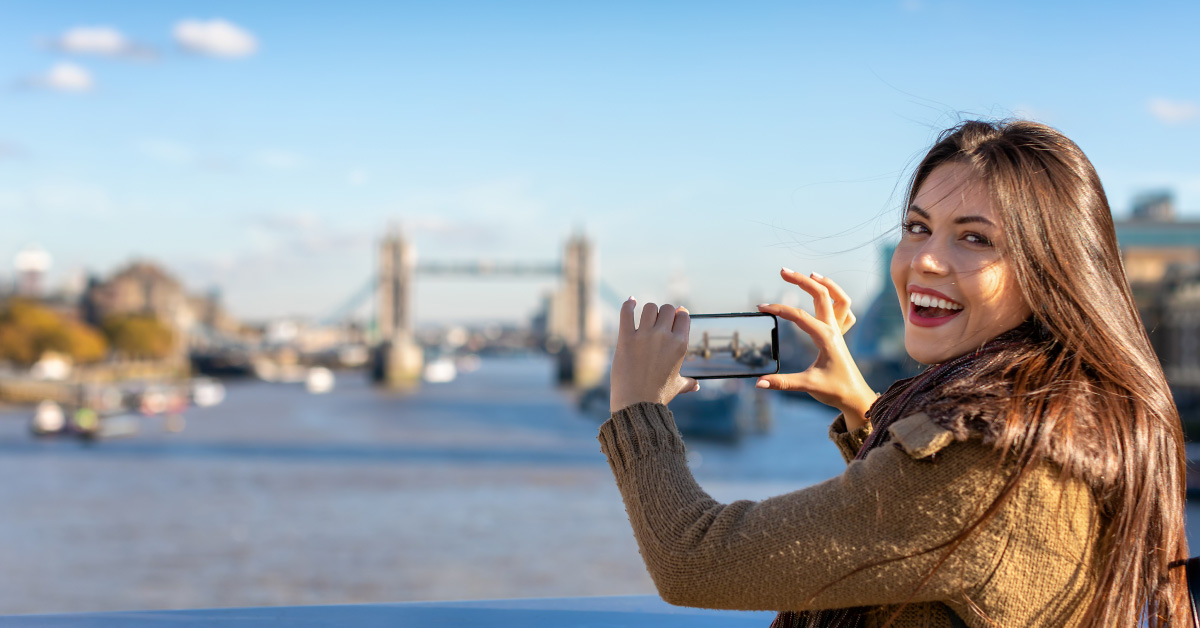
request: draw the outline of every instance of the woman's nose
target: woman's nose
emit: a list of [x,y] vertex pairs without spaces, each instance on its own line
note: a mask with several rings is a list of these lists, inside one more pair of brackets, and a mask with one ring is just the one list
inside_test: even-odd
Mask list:
[[946,264],[945,257],[937,244],[930,240],[925,243],[916,253],[913,258],[911,264],[912,268],[917,271],[922,273],[938,275],[946,274],[948,271],[948,265]]

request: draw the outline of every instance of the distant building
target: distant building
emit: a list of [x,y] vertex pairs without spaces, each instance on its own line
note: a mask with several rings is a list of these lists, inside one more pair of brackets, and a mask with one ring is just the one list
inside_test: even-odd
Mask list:
[[1189,317],[1180,317],[1177,311],[1190,301],[1176,299],[1175,295],[1183,286],[1200,278],[1200,220],[1178,220],[1170,192],[1156,191],[1140,195],[1135,199],[1131,219],[1115,221],[1118,240],[1128,279],[1140,313],[1154,347],[1169,373],[1179,354],[1170,346],[1176,333],[1167,331],[1169,326],[1176,326]]
[[1131,212],[1134,221],[1145,221],[1170,222],[1176,220],[1173,195],[1170,191],[1162,190],[1157,190],[1140,194],[1134,199]]
[[1172,268],[1192,266],[1200,267],[1200,221],[1193,220],[1183,221],[1177,220],[1172,196],[1167,192],[1154,192],[1140,195],[1135,200],[1130,220],[1115,221],[1118,238],[1130,283],[1136,288],[1138,284],[1159,284]]
[[1142,319],[1171,387],[1189,438],[1200,439],[1200,220],[1179,220],[1171,193],[1164,191],[1154,191],[1139,195],[1134,201],[1130,219],[1115,222],[1118,240],[1130,285]]
[[45,276],[51,265],[52,260],[50,254],[36,244],[31,244],[22,250],[15,256],[14,263],[16,274],[16,295],[36,299],[42,295]]
[[165,324],[174,332],[176,340],[176,357],[182,359],[186,357],[189,345],[215,333],[235,334],[239,329],[239,324],[224,311],[219,302],[220,293],[215,290],[204,296],[189,295],[180,282],[158,265],[147,261],[135,261],[120,269],[110,278],[103,280],[93,277],[84,292],[81,305],[84,317],[90,323],[99,326],[110,316],[132,314],[153,316]]
[[195,321],[195,314],[189,306],[187,296],[181,284],[160,267],[148,261],[136,261],[120,270],[109,279],[102,282],[92,282],[85,294],[90,321],[98,325],[110,316],[124,314],[150,315],[174,327],[186,329]]

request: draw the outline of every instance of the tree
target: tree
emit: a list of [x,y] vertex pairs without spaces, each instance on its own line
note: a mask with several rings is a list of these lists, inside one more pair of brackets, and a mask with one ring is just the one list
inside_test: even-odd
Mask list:
[[106,337],[114,350],[122,355],[133,358],[163,359],[171,354],[174,342],[173,333],[167,326],[152,315],[129,314],[111,316],[104,321],[103,328]]
[[46,307],[25,299],[12,299],[0,312],[0,358],[25,366],[33,365],[46,351],[55,351],[68,355],[77,363],[92,362],[104,358],[107,353],[107,341],[97,331],[83,323],[65,318]]

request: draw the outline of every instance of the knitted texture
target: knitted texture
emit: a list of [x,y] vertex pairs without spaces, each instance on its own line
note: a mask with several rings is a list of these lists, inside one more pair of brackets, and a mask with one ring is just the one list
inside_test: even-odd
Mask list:
[[[1051,462],[1040,464],[1002,505],[999,512],[950,553],[942,545],[979,518],[996,497],[1008,475],[998,453],[975,437],[960,440],[922,414],[905,417],[891,427],[892,446],[879,447],[861,460],[851,462],[842,475],[798,491],[757,502],[717,503],[700,488],[686,466],[684,444],[667,407],[643,402],[616,412],[600,429],[599,440],[613,472],[645,564],[663,600],[676,605],[743,610],[802,610],[867,606],[876,609],[866,617],[868,625],[880,625],[902,604],[909,603],[892,625],[896,628],[950,626],[946,605],[973,628],[989,626],[1058,627],[1077,625],[1094,584],[1095,546],[1100,522],[1091,492],[1083,482],[1064,476]],[[845,456],[867,436],[865,428],[849,433],[835,423],[830,433]]]

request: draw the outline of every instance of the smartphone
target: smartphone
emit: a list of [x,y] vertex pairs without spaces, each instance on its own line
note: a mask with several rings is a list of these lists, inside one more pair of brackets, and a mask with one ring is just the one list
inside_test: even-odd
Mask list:
[[755,377],[779,372],[777,319],[773,314],[757,312],[747,313],[709,314],[692,314],[688,347],[680,372],[682,376],[700,379]]

